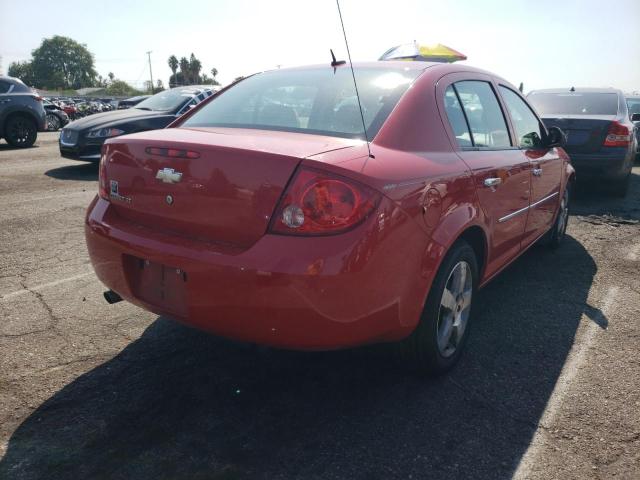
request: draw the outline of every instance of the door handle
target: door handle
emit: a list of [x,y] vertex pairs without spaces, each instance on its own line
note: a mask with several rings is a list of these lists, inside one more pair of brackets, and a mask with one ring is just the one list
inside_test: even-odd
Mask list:
[[538,177],[542,175],[542,169],[540,168],[534,168],[532,171],[533,175],[538,176]]
[[486,178],[484,181],[484,186],[487,187],[494,187],[502,183],[502,179],[500,178]]

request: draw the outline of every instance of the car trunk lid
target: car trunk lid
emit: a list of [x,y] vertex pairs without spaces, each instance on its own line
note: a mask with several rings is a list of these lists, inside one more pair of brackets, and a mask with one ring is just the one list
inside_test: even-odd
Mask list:
[[568,153],[595,153],[599,151],[604,144],[610,125],[616,120],[616,116],[612,115],[564,115],[562,116],[543,116],[542,119],[547,128],[555,126],[561,129],[567,136],[567,143],[565,149]]
[[[295,133],[232,129],[199,129],[171,128],[118,137],[106,143],[105,173],[113,208],[120,217],[149,228],[170,232],[192,238],[242,248],[248,248],[265,233],[276,205],[293,173],[302,159],[315,154],[355,146],[359,141],[339,138]],[[170,148],[172,153],[183,157],[168,157]]]

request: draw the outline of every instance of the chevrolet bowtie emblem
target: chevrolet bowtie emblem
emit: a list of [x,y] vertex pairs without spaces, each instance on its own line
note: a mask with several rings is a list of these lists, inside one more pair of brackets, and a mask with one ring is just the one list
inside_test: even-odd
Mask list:
[[172,168],[165,168],[158,171],[155,178],[162,181],[164,183],[177,183],[181,180],[182,174],[181,172],[177,172]]

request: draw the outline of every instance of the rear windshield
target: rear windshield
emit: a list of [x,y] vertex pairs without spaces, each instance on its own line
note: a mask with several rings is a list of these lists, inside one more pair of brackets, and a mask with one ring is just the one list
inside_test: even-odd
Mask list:
[[576,93],[542,93],[532,92],[527,98],[541,115],[559,114],[572,115],[617,115],[618,109],[618,97],[616,93],[598,93],[592,92]]
[[[243,80],[206,105],[183,123],[182,127],[226,127],[249,128],[286,131],[354,138],[363,138],[363,127],[351,70],[347,66],[335,69],[279,70],[262,73]],[[413,69],[402,69],[363,68],[354,70],[369,140],[374,137],[402,95],[421,71]]]

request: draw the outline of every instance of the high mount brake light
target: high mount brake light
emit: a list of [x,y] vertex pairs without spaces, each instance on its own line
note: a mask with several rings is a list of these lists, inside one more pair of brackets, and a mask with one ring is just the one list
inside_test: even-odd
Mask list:
[[329,173],[303,167],[296,174],[277,207],[269,230],[274,233],[308,236],[336,234],[351,229],[363,221],[378,205],[381,195],[373,189],[350,179]]
[[631,137],[629,129],[625,126],[616,121],[613,121],[610,126],[603,146],[612,147],[627,147],[631,141]]
[[171,148],[155,147],[148,147],[144,150],[149,154],[174,158],[185,158],[196,159],[200,157],[199,153],[195,151],[180,149]]

